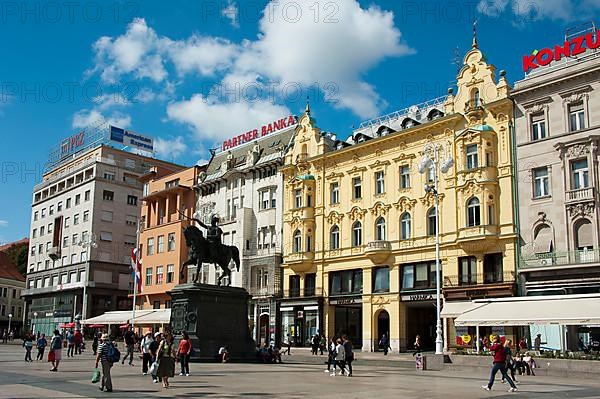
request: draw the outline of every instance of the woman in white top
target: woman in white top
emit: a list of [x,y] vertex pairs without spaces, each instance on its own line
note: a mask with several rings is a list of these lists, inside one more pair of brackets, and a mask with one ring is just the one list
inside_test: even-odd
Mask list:
[[331,374],[329,375],[334,376],[335,376],[335,374],[336,366],[340,368],[340,372],[339,375],[342,375],[344,372],[345,353],[345,349],[342,343],[341,339],[338,338],[336,342],[336,352],[333,364],[333,369]]

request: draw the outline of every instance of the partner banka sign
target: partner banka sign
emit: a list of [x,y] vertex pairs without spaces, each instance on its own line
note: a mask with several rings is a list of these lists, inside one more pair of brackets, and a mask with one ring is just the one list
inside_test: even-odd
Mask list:
[[523,71],[526,72],[548,65],[554,61],[558,61],[564,57],[574,57],[582,54],[589,50],[594,50],[600,47],[600,29],[599,31],[587,33],[568,40],[561,44],[539,50],[535,50],[532,54],[523,56]]
[[240,135],[236,136],[226,140],[222,143],[221,150],[225,151],[246,143],[250,142],[256,139],[296,125],[297,121],[295,117],[290,115],[290,116],[285,117],[264,125]]

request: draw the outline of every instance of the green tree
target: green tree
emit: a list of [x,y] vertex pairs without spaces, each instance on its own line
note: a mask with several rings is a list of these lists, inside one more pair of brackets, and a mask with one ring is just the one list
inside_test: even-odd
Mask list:
[[16,244],[11,246],[4,251],[11,261],[15,265],[17,269],[22,275],[26,275],[28,256],[28,246],[23,244]]

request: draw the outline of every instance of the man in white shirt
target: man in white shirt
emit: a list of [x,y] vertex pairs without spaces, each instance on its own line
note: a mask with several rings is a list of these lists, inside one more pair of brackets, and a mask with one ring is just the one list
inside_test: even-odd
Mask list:
[[154,340],[152,336],[152,332],[150,331],[145,334],[145,335],[141,342],[140,347],[142,354],[143,359],[142,366],[142,375],[147,375],[148,371],[148,367],[152,362],[152,356],[150,347]]

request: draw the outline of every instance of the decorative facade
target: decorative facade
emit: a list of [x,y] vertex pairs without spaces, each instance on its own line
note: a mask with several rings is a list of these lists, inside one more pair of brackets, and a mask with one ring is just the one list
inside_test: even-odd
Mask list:
[[[436,320],[435,296],[435,196],[423,188],[433,180],[435,171],[430,169],[421,175],[417,170],[427,143],[436,143],[444,155],[454,158],[454,165],[445,173],[439,172],[439,203],[443,301],[459,301],[482,297],[511,296],[515,294],[516,226],[514,179],[513,109],[509,94],[510,88],[502,71],[497,80],[495,66],[489,65],[475,43],[467,54],[457,80],[458,91],[449,90],[449,95],[362,124],[345,142],[318,128],[308,109],[300,119],[282,169],[284,179],[283,226],[283,246],[284,296],[280,302],[281,325],[279,340],[301,346],[307,345],[312,335],[319,332],[331,337],[347,333],[354,344],[367,351],[378,350],[379,339],[386,333],[394,350],[406,350],[420,333],[426,348],[434,348]],[[450,317],[444,324],[445,346],[453,346],[457,333]]]

